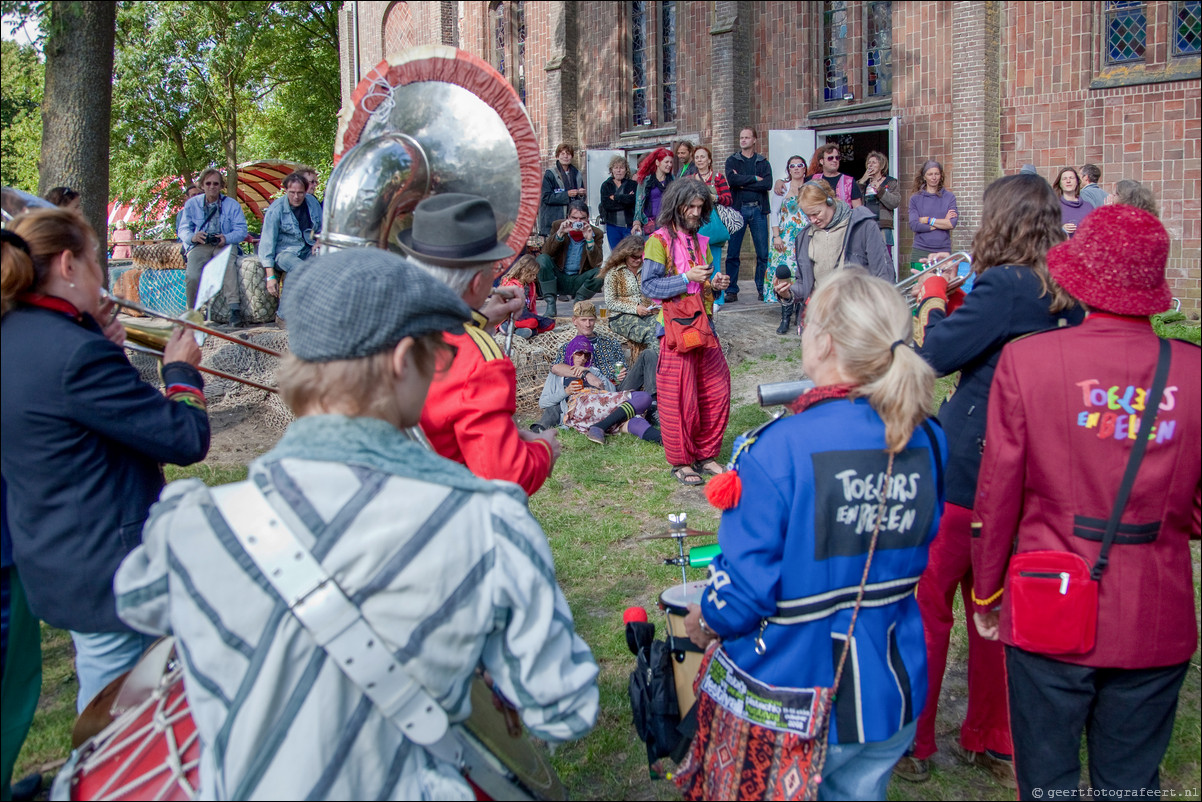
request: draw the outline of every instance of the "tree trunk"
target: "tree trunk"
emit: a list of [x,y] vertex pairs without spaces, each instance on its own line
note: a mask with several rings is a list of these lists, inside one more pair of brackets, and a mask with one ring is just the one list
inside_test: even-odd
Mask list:
[[227,164],[226,182],[228,195],[236,200],[238,199],[237,135],[238,126],[237,109],[238,94],[236,85],[232,77],[226,76],[226,87],[229,93],[229,110],[227,119],[225,149]]
[[57,186],[68,186],[82,194],[81,211],[94,228],[101,244],[100,257],[102,267],[106,267],[107,209],[109,198],[109,158],[116,3],[103,0],[88,2],[54,0],[50,4],[48,28],[45,44],[45,89],[42,110],[43,132],[39,173],[39,194]]

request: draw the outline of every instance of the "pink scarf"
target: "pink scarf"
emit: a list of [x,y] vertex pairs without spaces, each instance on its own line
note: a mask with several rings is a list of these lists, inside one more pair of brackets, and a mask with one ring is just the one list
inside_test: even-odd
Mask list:
[[[686,273],[694,265],[706,265],[705,259],[708,246],[708,237],[698,234],[695,241],[683,232],[676,230],[674,240],[667,242],[668,234],[666,228],[656,232],[656,236],[661,236],[664,241],[665,246],[671,249],[670,253],[673,264],[676,268],[678,274]],[[695,294],[701,291],[702,286],[700,282],[689,281],[687,287],[687,293]]]

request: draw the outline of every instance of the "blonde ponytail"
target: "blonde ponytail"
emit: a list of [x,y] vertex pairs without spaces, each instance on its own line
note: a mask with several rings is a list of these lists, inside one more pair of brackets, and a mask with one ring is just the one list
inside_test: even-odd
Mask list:
[[908,444],[914,430],[930,413],[935,376],[929,365],[907,345],[912,337],[912,317],[899,292],[887,282],[858,269],[836,271],[813,295],[807,313],[806,326],[814,326],[831,337],[835,351],[834,356],[843,372],[858,385],[852,392],[853,397],[866,397],[885,423],[887,452],[898,453]]

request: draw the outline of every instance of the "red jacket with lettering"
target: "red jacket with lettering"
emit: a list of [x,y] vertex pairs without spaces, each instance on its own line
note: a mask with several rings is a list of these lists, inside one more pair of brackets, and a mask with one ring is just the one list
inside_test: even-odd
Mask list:
[[553,468],[550,449],[546,442],[522,440],[513,418],[516,406],[516,375],[514,366],[483,327],[488,322],[477,313],[473,322],[466,325],[464,334],[444,334],[445,340],[458,350],[448,371],[436,374],[421,416],[421,427],[436,452],[447,458],[465,465],[472,473],[484,479],[509,481],[519,484],[529,496],[541,487]]
[[[1077,553],[1093,566],[1125,469],[1157,361],[1158,341],[1148,320],[1093,312],[1081,326],[1033,335],[1006,345],[996,371],[989,399],[985,447],[975,502],[972,552],[976,609],[1001,607],[1000,636],[1003,643],[1014,644],[1003,586],[1011,551],[1057,550]],[[1100,584],[1097,636],[1094,650],[1080,655],[1055,655],[1056,660],[1095,667],[1142,668],[1175,665],[1191,658],[1197,643],[1190,541],[1202,533],[1202,350],[1188,343],[1172,340],[1170,373],[1156,420]]]

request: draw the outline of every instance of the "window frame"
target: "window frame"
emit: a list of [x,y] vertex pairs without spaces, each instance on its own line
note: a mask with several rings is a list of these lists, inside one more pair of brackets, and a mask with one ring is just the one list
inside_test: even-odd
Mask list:
[[[1104,0],[1103,9],[1103,65],[1107,67],[1128,66],[1148,63],[1149,35],[1152,26],[1149,13],[1149,4],[1144,0]],[[1112,28],[1114,21],[1121,15],[1134,15],[1138,11],[1142,16],[1142,34],[1141,51],[1138,57],[1117,59],[1112,56]],[[1117,5],[1123,2],[1127,5]]]
[[[892,0],[864,0],[863,7],[862,42],[860,49],[862,53],[863,65],[862,85],[864,90],[862,100],[866,101],[881,100],[892,97],[892,89],[894,77],[892,56],[894,48],[892,30],[893,15]],[[872,49],[870,35],[870,23],[873,7],[887,4],[889,7],[889,48],[876,48],[878,53],[886,49],[889,53],[888,68],[887,91],[870,94],[869,90],[871,85],[869,75],[872,68],[869,64],[869,54]],[[877,82],[879,86],[881,73],[878,65],[877,72]]]
[[[678,79],[679,52],[678,45],[679,15],[680,8],[675,0],[658,0],[660,25],[657,34],[659,61],[658,59],[657,84],[661,89],[658,105],[661,117],[660,125],[674,125],[679,108]],[[665,33],[667,21],[667,13],[670,8],[672,16],[671,50],[669,54],[669,44]],[[671,60],[670,69],[667,63]],[[671,74],[671,82],[667,79]],[[669,101],[672,107],[669,111]]]
[[1169,21],[1170,58],[1196,58],[1202,55],[1202,48],[1191,52],[1183,52],[1178,49],[1178,41],[1180,10],[1186,3],[1199,3],[1199,14],[1202,15],[1202,2],[1198,0],[1173,0],[1171,7],[1171,13]]
[[[855,112],[863,108],[877,109],[892,104],[895,79],[893,56],[896,49],[893,45],[893,28],[897,11],[896,4],[888,0],[844,0],[844,22],[847,30],[842,38],[843,46],[842,54],[832,56],[843,60],[843,92],[837,92],[827,87],[828,35],[828,14],[838,13],[839,9],[831,8],[835,0],[812,4],[811,27],[813,31],[815,75],[814,82],[815,110],[808,116],[824,116]],[[869,20],[875,4],[888,1],[889,48],[875,48],[879,52],[888,52],[888,91],[869,94],[869,75],[874,68],[869,65]],[[828,98],[828,92],[836,93]]]
[[1202,77],[1202,53],[1177,53],[1175,40],[1178,2],[1145,2],[1143,6],[1146,16],[1144,58],[1138,61],[1109,62],[1109,0],[1100,0],[1091,6],[1093,28],[1093,76],[1089,84],[1089,90],[1101,90],[1119,87],[1192,80]]

